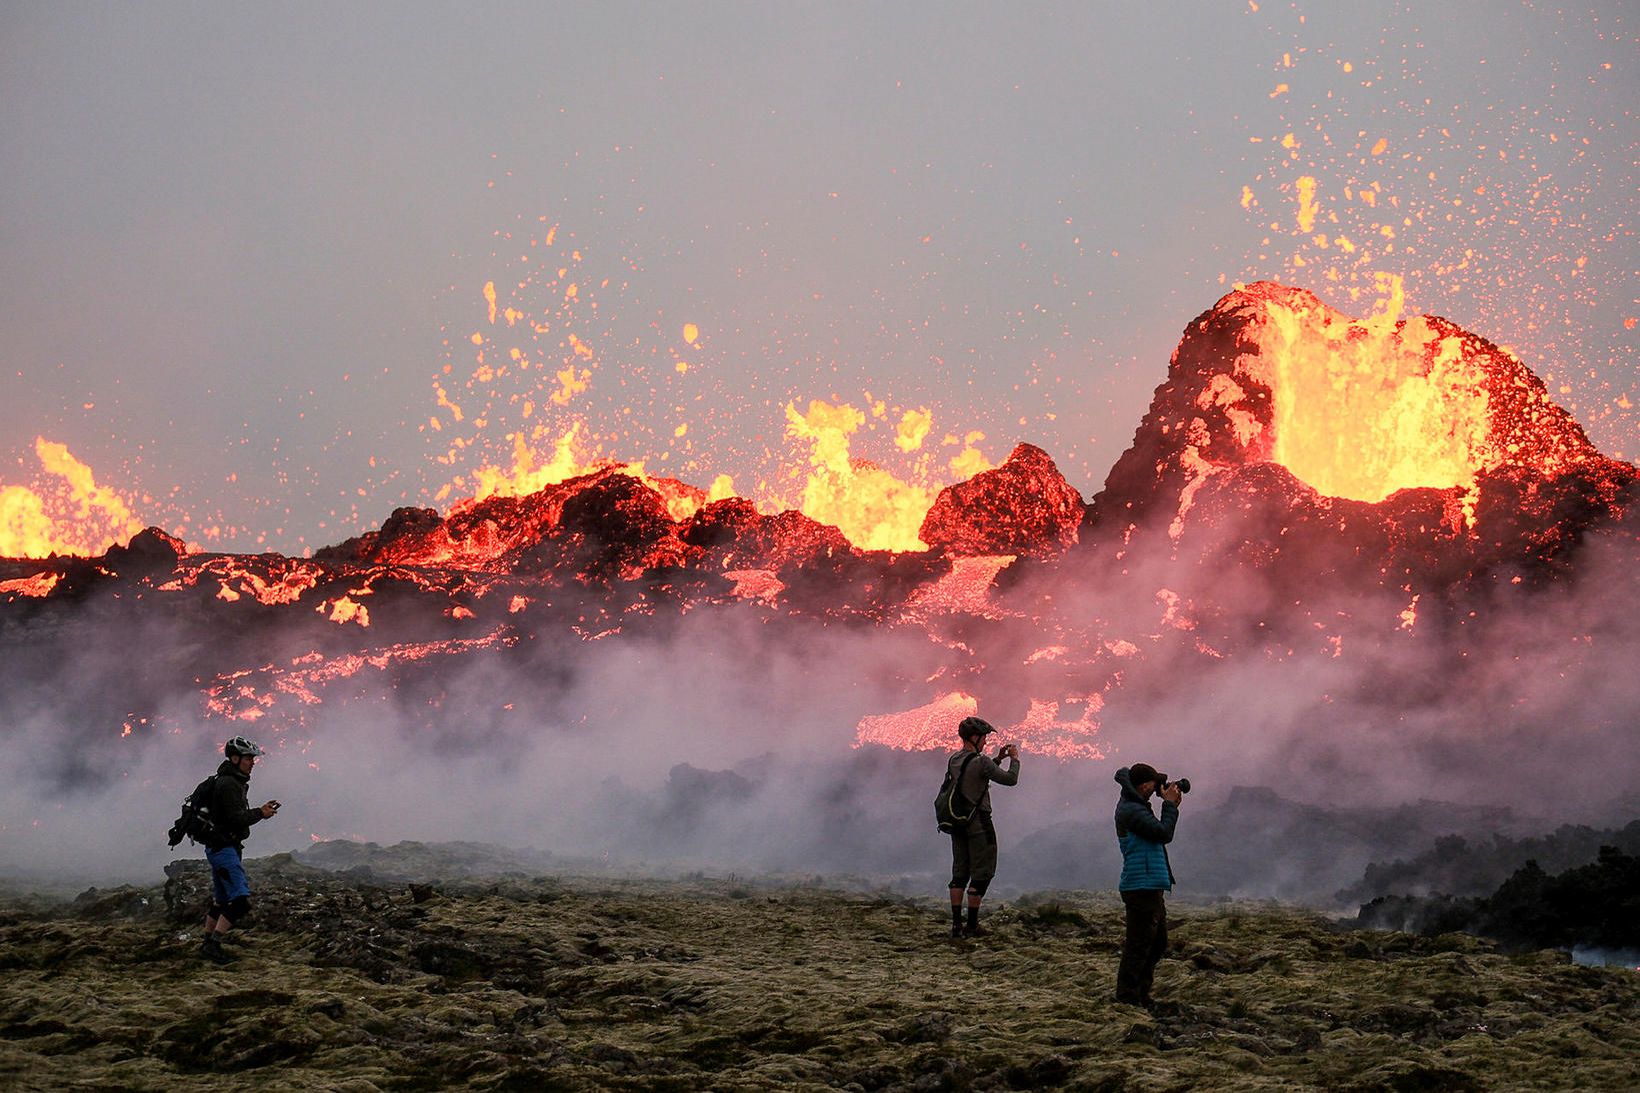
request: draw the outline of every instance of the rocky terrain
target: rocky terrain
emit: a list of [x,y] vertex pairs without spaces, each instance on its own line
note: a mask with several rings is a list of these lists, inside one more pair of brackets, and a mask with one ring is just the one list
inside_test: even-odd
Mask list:
[[1361,931],[1278,904],[1175,904],[1170,955],[1160,969],[1155,1013],[1115,1004],[1109,997],[1121,938],[1120,906],[1111,894],[1038,893],[996,903],[987,939],[951,942],[938,901],[820,883],[707,877],[655,880],[540,872],[538,859],[469,847],[339,845],[249,862],[259,910],[253,927],[232,935],[233,964],[218,968],[195,956],[204,863],[178,861],[163,885],[88,891],[69,901],[12,893],[0,901],[0,1081],[11,1089],[407,1089],[448,1087],[558,1089],[1355,1089],[1359,1090],[1632,1089],[1640,1082],[1640,975],[1631,969],[1577,967],[1558,951],[1506,955],[1478,938]]

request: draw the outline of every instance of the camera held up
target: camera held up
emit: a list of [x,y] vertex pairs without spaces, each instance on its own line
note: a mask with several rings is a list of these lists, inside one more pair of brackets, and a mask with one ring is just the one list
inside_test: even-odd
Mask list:
[[1190,793],[1191,785],[1189,778],[1183,778],[1179,779],[1175,782],[1169,780],[1168,776],[1164,773],[1158,773],[1157,778],[1157,784],[1160,789],[1164,789],[1171,785],[1177,785],[1181,793]]

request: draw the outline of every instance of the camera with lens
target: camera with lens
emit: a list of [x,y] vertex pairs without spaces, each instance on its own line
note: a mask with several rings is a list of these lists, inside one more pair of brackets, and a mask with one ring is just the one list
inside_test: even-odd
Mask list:
[[1189,793],[1191,788],[1191,784],[1188,778],[1183,778],[1179,779],[1175,782],[1169,780],[1168,776],[1164,773],[1158,773],[1157,780],[1159,788],[1164,790],[1171,785],[1177,785],[1181,793]]

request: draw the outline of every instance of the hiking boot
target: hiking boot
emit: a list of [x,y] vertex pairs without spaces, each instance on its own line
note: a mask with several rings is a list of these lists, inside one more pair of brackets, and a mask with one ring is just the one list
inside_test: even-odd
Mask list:
[[200,952],[203,957],[219,965],[230,963],[235,958],[227,952],[214,934],[207,936],[201,947]]
[[976,923],[964,926],[963,931],[964,936],[972,938],[982,938],[990,936],[991,931],[983,927]]
[[950,929],[950,937],[954,939],[962,938],[963,933],[963,926],[959,923],[953,923]]

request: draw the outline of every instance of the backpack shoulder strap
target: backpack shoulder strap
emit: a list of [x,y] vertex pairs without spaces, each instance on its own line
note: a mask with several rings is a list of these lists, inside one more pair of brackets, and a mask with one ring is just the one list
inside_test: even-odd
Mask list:
[[[963,793],[962,782],[968,765],[980,754],[976,752],[968,755],[962,762],[952,783],[950,793],[953,798],[957,797]],[[973,811],[977,806],[978,802],[974,801],[967,816],[958,816],[957,819],[966,819],[972,816]],[[956,814],[955,807],[951,811]]]

